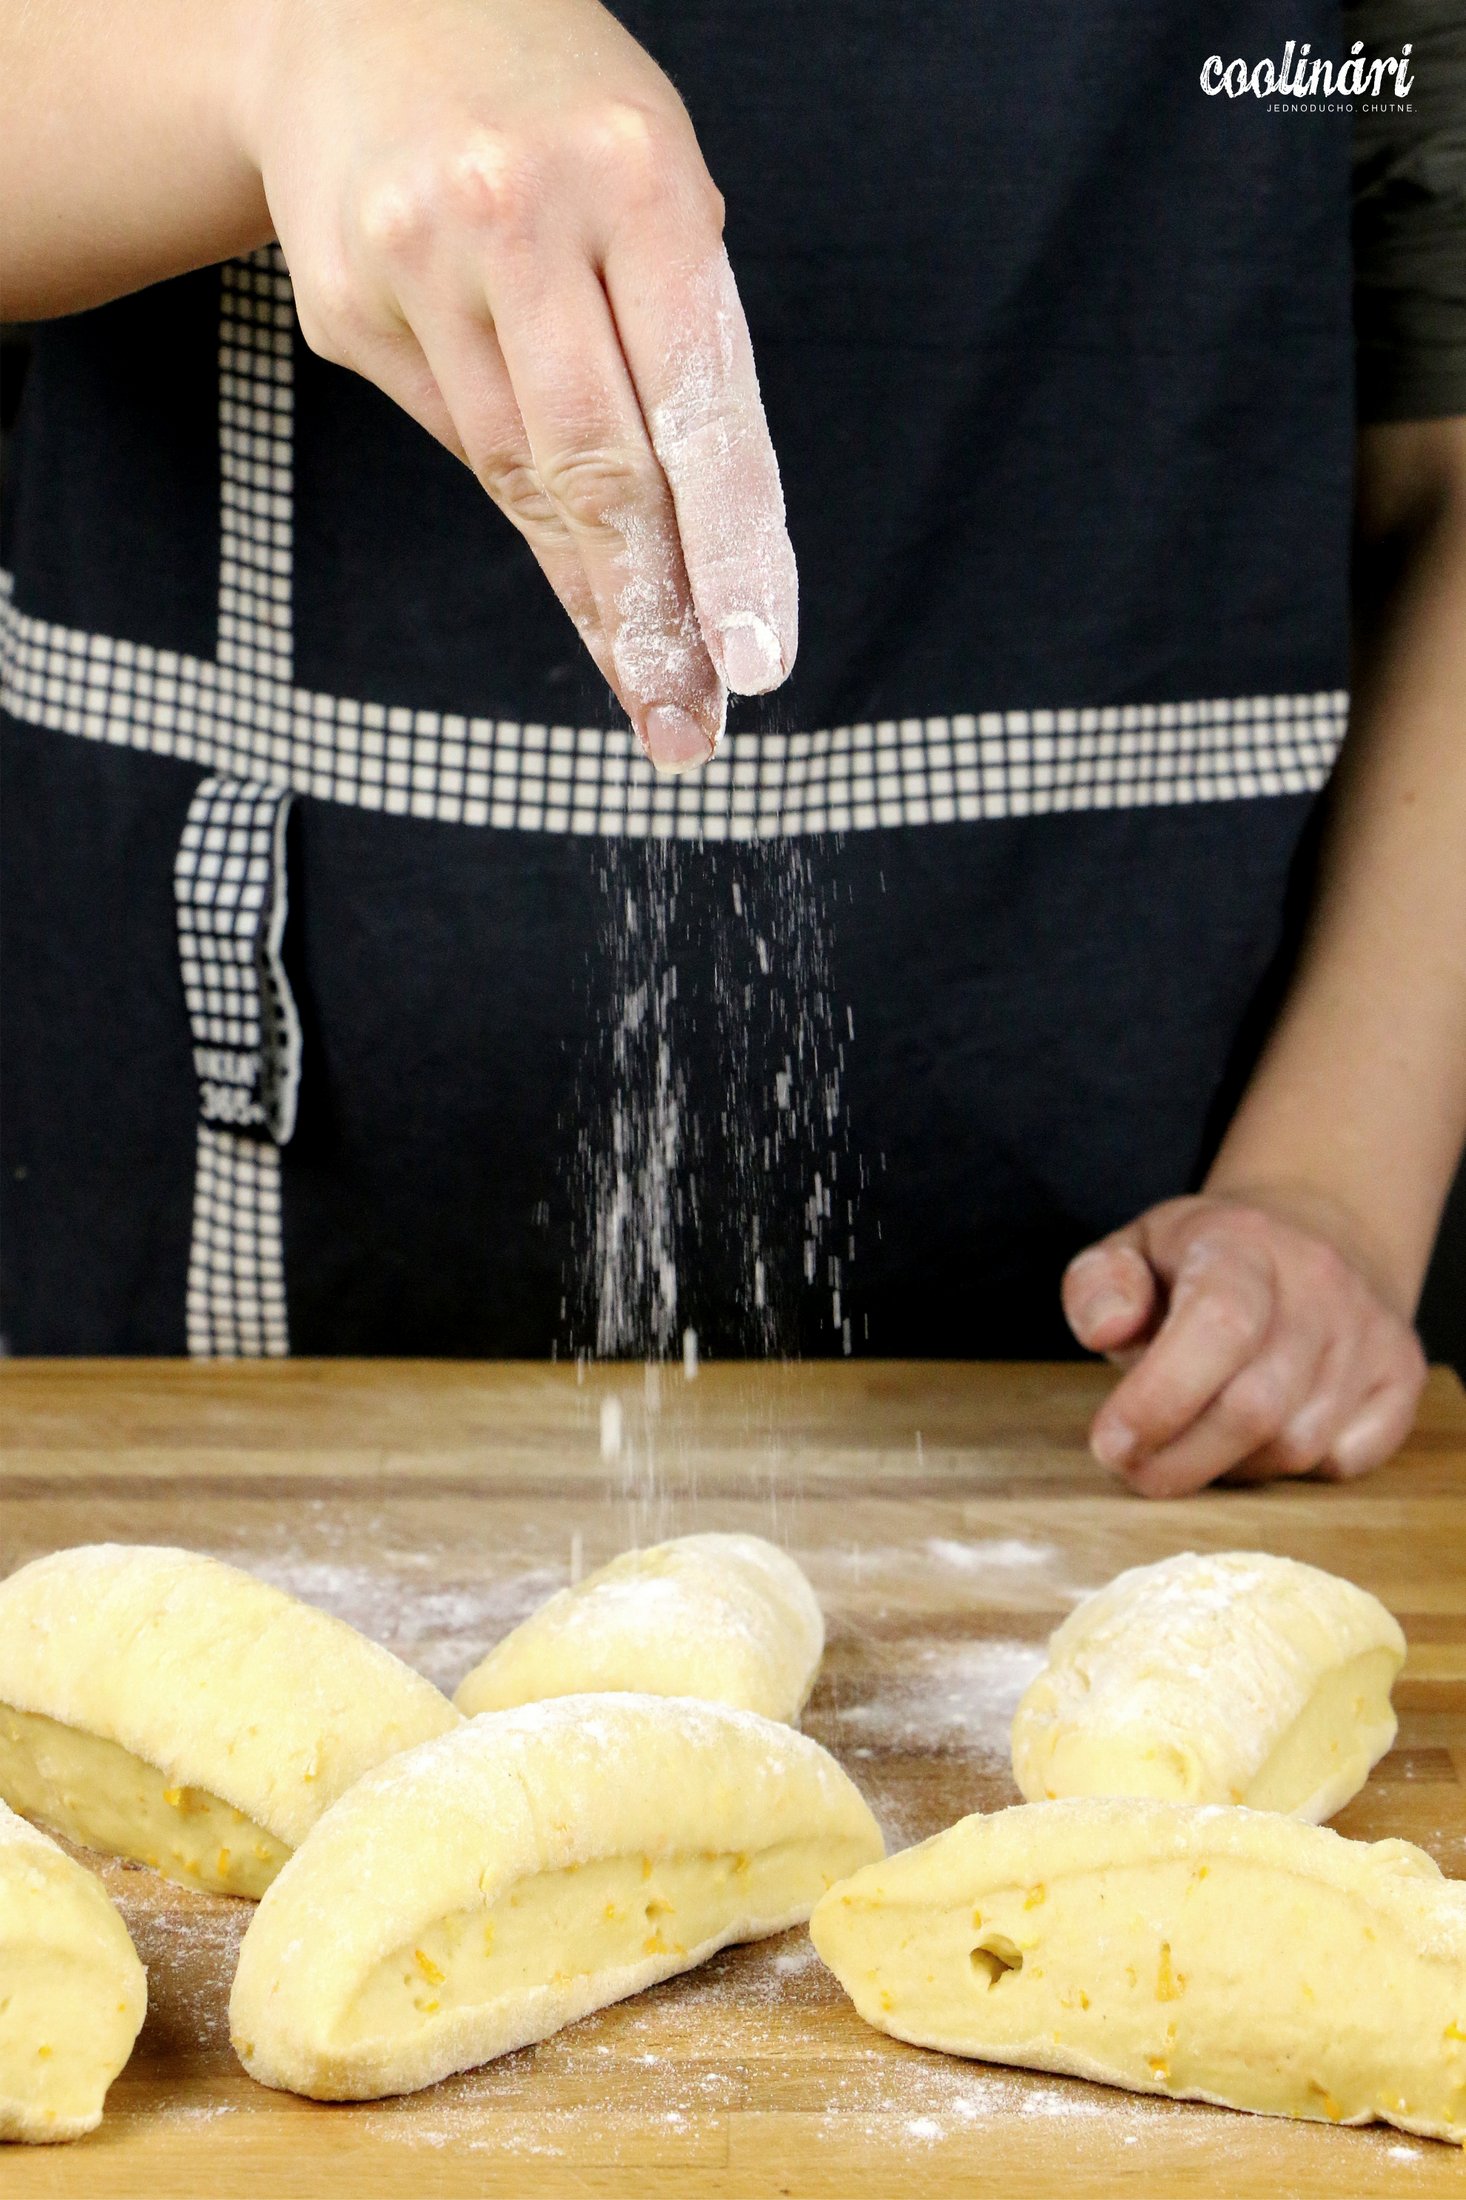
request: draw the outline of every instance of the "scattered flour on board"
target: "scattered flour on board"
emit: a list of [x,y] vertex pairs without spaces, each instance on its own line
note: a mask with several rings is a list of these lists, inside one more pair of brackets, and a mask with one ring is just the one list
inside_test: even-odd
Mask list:
[[533,1565],[497,1578],[424,1587],[395,1577],[390,1554],[379,1567],[326,1561],[289,1549],[243,1559],[252,1574],[344,1620],[384,1645],[440,1687],[450,1692],[484,1653],[566,1583],[568,1565]]
[[[707,2119],[767,2106],[764,2072],[779,2068],[783,2101],[814,2145],[826,2140],[847,2160],[852,2144],[887,2159],[917,2148],[955,2147],[975,2167],[983,2127],[1023,2119],[1048,2123],[1099,2150],[1153,2144],[1178,2120],[1223,2150],[1238,2120],[1227,2110],[909,2048],[869,2030],[841,2040],[839,2056],[802,2059],[815,2008],[844,1998],[801,1931],[761,1944],[731,1949],[646,1995],[597,2013],[544,2043],[408,2099],[353,2112],[372,2116],[376,2131],[405,2145],[585,2160],[587,2117],[599,2131],[695,2133]],[[1376,2163],[1425,2165],[1440,2158],[1435,2148],[1377,2130],[1347,2134],[1348,2160],[1340,2163],[1341,2191],[1352,2166],[1364,2177]],[[1248,2140],[1253,2149],[1276,2140],[1278,2179],[1285,2178],[1296,2133],[1287,2119],[1247,2119]],[[616,2071],[616,2107],[606,2107],[606,2070]],[[547,2090],[563,2105],[541,2108]]]
[[1060,1555],[1056,1547],[1047,1543],[1035,1543],[1016,1538],[990,1539],[969,1543],[947,1538],[928,1538],[922,1547],[927,1558],[944,1568],[975,1574],[1044,1568],[1052,1564]]
[[[1174,2104],[1053,2077],[927,2054],[895,2044],[873,2031],[843,2043],[838,2058],[800,2059],[814,2009],[844,2000],[801,1929],[765,1943],[726,1950],[698,1970],[675,1977],[651,1993],[607,2009],[532,2048],[400,2102],[375,2104],[365,2110],[382,2136],[425,2147],[584,2158],[586,2117],[639,2134],[654,2124],[670,2130],[765,2104],[765,2071],[777,2066],[794,2108],[815,2131],[844,2146],[852,2137],[883,2152],[971,2136],[981,2124],[1019,2116],[1108,2123],[1122,2135],[1141,2132],[1176,2110]],[[606,2108],[605,2072],[615,2068],[617,2107]],[[548,2090],[562,2106],[541,2107]]]
[[[113,1859],[88,1858],[119,1911],[148,1974],[149,2007],[146,2025],[155,2053],[161,2040],[175,2039],[192,2054],[201,2049],[223,2056],[229,2054],[227,2003],[243,1934],[256,1909],[252,1902],[169,1889],[169,1900],[185,1907],[160,1907],[155,1875]],[[201,2121],[210,2113],[227,2113],[226,2106],[189,2105],[190,2117]]]
[[769,1968],[781,1980],[789,1980],[812,1970],[820,1961],[812,1942],[807,1938],[801,1938],[792,1948],[778,1951],[769,1957]]
[[1044,1650],[1030,1642],[1005,1639],[922,1645],[908,1664],[882,1676],[879,1695],[842,1708],[837,1713],[839,1732],[860,1750],[942,1749],[975,1756],[1007,1759],[1013,1714],[1024,1689],[1046,1661]]
[[844,1593],[859,1591],[863,1600],[873,1586],[888,1600],[887,1610],[905,1603],[905,1584],[930,1582],[934,1576],[960,1580],[963,1592],[992,1610],[1047,1610],[1074,1605],[1089,1595],[1093,1585],[1073,1580],[1067,1552],[1052,1542],[1011,1536],[964,1538],[935,1536],[907,1543],[832,1545],[800,1555],[818,1589],[837,1612]]

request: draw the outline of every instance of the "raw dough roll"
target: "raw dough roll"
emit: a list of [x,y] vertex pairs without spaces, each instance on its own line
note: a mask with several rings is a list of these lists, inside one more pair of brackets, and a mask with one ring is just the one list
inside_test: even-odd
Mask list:
[[570,1589],[560,1591],[502,1641],[462,1682],[453,1700],[469,1716],[566,1694],[606,1690],[704,1698],[782,1720],[794,1720],[809,1694],[823,1649],[823,1616],[809,1583],[795,1561],[771,1542],[749,1535],[706,1533],[623,1553]]
[[244,1937],[230,2007],[231,2035],[244,2066],[263,2083],[323,2099],[367,2098],[413,2090],[542,2038],[591,2011],[701,1962],[724,1945],[773,1933],[805,1919],[824,1889],[883,1849],[867,1805],[831,1756],[787,1726],[706,1702],[622,1693],[570,1697],[485,1716],[367,1776],[323,1819],[264,1898]]
[[1073,1611],[1050,1639],[1048,1665],[1033,1679],[1018,1707],[1012,1727],[1012,1764],[1019,1789],[1030,1802],[1070,1795],[1133,1795],[1185,1801],[1242,1803],[1317,1822],[1333,1815],[1362,1785],[1397,1733],[1389,1692],[1406,1654],[1403,1633],[1383,1604],[1353,1583],[1291,1560],[1258,1552],[1185,1554],[1125,1572]]
[[1466,2140],[1466,1885],[1443,1879],[1432,1859],[1402,1840],[1365,1844],[1269,1812],[1135,1800],[1074,1799],[970,1817],[927,1843],[863,1871],[822,1899],[810,1923],[815,1946],[870,2024],[918,2045],[1265,2113],[1356,2123],[1383,2120],[1420,2135]]
[[147,1863],[184,1885],[257,1898],[323,1811],[363,1773],[396,1752],[461,1724],[459,1715],[433,1685],[347,1625],[222,1562],[170,1547],[98,1545],[65,1550],[33,1562],[0,1583],[0,1795],[16,1809],[85,1845]]
[[97,1879],[51,1841],[0,1804],[0,2140],[60,2141],[86,2134],[100,2123],[106,2090],[128,2058],[147,2009],[146,1975],[120,1917]]

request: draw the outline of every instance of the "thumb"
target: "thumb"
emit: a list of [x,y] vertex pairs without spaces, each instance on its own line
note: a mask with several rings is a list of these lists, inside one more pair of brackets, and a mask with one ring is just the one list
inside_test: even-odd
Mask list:
[[1077,1255],[1066,1270],[1061,1288],[1064,1313],[1079,1343],[1095,1353],[1112,1353],[1134,1345],[1149,1331],[1160,1309],[1160,1291],[1153,1270],[1133,1238],[1127,1232],[1102,1241]]

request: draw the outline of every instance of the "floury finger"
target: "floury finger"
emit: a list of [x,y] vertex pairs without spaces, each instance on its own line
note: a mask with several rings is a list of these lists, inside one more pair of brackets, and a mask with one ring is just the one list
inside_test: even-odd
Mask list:
[[[699,631],[669,486],[651,445],[603,291],[584,264],[570,258],[556,265],[553,281],[510,256],[495,267],[489,302],[532,458],[534,476],[582,563],[614,672],[614,683],[645,752],[659,769],[679,771],[708,761],[723,729],[727,695]],[[544,312],[541,292],[548,286],[556,300],[553,316]]]
[[611,251],[605,271],[609,295],[657,456],[670,486],[693,600],[706,648],[730,691],[759,695],[779,686],[792,668],[798,645],[798,581],[777,463],[761,399],[748,328],[726,252],[719,248],[672,271],[657,240],[634,234]]

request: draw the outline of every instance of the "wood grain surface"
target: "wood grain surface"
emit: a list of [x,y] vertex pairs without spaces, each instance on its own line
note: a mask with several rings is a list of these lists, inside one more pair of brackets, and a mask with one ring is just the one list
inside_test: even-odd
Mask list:
[[[1364,1483],[1219,1490],[1170,1506],[1131,1499],[1090,1463],[1082,1439],[1107,1377],[1097,1368],[880,1364],[670,1369],[335,1363],[220,1366],[51,1362],[0,1366],[0,1571],[56,1546],[105,1539],[180,1542],[241,1564],[354,1622],[446,1687],[553,1588],[633,1542],[695,1527],[748,1529],[786,1540],[814,1579],[830,1621],[830,1649],[806,1723],[863,1785],[895,1846],[929,1835],[969,1811],[1017,1801],[1007,1762],[1007,1720],[1047,1634],[1079,1597],[1125,1566],[1189,1548],[1262,1547],[1346,1573],[1386,1600],[1409,1636],[1397,1746],[1337,1823],[1351,1836],[1408,1836],[1466,1877],[1466,1397],[1452,1376],[1434,1375],[1417,1432],[1401,1458]],[[151,2014],[98,2133],[70,2147],[4,2149],[0,2180],[7,2197],[316,2200],[382,2195],[745,2200],[745,2196],[1051,2195],[1466,2196],[1461,2151],[1389,2132],[1291,2124],[966,2062],[887,2041],[858,2020],[799,1932],[741,1950],[484,2069],[399,2101],[328,2108],[264,2090],[245,2077],[227,2045],[226,1995],[248,1904],[184,1893],[147,1872],[99,1862],[149,1968]]]

